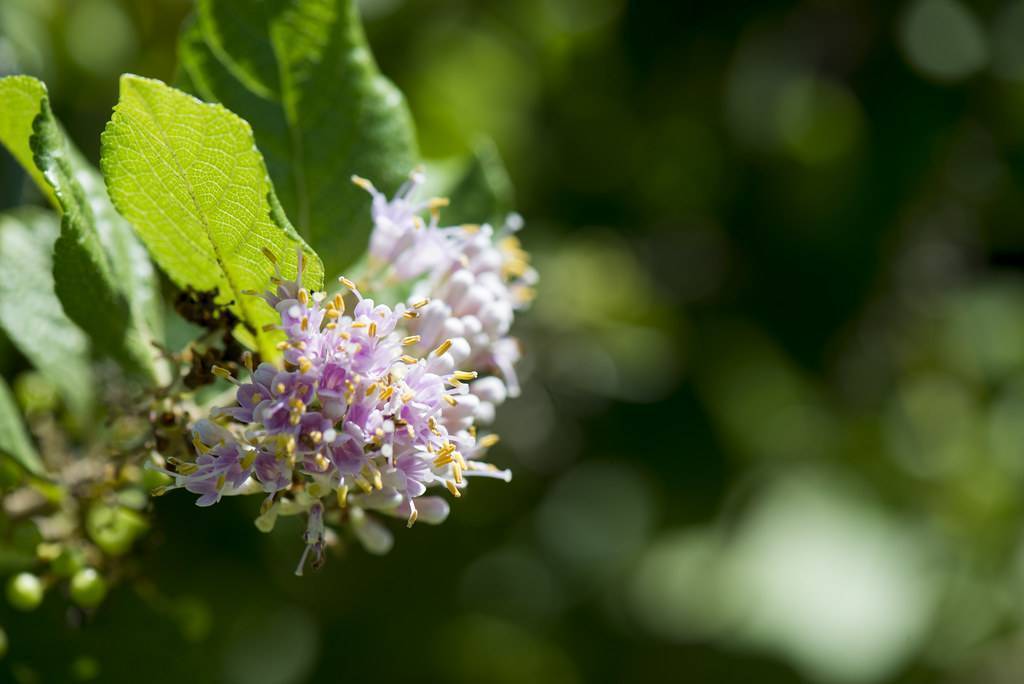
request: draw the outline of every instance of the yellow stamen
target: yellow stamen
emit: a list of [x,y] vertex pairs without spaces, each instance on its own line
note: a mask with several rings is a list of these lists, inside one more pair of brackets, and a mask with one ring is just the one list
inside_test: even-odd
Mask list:
[[408,337],[403,338],[401,343],[403,346],[407,346],[416,344],[421,341],[421,336],[419,335],[406,336]]
[[367,191],[373,191],[374,189],[372,182],[365,178],[356,175],[351,176],[351,182],[357,186]]
[[438,346],[438,347],[433,350],[433,352],[436,356],[440,356],[447,352],[451,348],[452,344],[452,339],[447,339]]

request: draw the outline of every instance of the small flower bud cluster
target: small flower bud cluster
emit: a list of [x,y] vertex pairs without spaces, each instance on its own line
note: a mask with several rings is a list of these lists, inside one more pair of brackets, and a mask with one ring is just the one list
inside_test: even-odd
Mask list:
[[[212,505],[227,495],[264,492],[265,498],[256,526],[269,531],[278,515],[307,514],[306,547],[296,573],[300,574],[311,553],[314,566],[322,562],[324,548],[334,534],[331,525],[346,525],[367,550],[383,554],[392,546],[391,534],[374,513],[437,525],[448,516],[447,499],[427,492],[440,490],[458,498],[469,477],[480,476],[509,480],[512,474],[481,460],[498,436],[478,434],[477,424],[493,419],[494,407],[517,390],[513,366],[520,352],[509,334],[514,311],[526,304],[535,275],[508,227],[497,234],[488,227],[438,228],[439,201],[416,203],[412,198],[423,177],[416,173],[391,202],[360,178],[355,181],[372,192],[374,228],[370,244],[368,283],[375,287],[374,271],[412,292],[411,303],[383,304],[365,296],[352,280],[340,279],[346,290],[331,297],[302,288],[302,255],[296,277],[287,281],[278,270],[275,290],[262,296],[281,318],[283,366],[261,363],[244,383],[218,371],[237,385],[234,405],[216,409],[192,427],[195,461],[168,460],[165,471],[175,479],[169,488],[182,488],[199,495],[198,506]],[[420,217],[429,210],[429,223]]]

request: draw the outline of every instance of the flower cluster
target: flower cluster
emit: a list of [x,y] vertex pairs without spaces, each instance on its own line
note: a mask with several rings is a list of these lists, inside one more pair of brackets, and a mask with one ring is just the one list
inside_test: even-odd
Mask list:
[[[263,492],[266,496],[256,525],[269,530],[278,515],[307,514],[306,547],[296,573],[300,574],[310,553],[317,566],[333,533],[327,523],[345,524],[369,551],[383,553],[391,547],[391,534],[372,513],[437,524],[449,514],[446,499],[427,492],[446,490],[457,498],[471,476],[510,479],[511,474],[481,460],[498,436],[478,434],[478,426],[493,419],[495,406],[519,390],[513,366],[519,357],[518,343],[508,335],[515,311],[528,304],[536,276],[513,234],[521,222],[516,216],[497,232],[489,226],[439,227],[440,200],[415,201],[423,176],[417,172],[390,201],[363,178],[353,180],[373,194],[369,270],[359,279],[363,287],[341,277],[345,290],[331,297],[302,288],[302,257],[294,280],[285,280],[279,269],[273,280],[276,290],[261,295],[280,315],[282,367],[262,362],[244,383],[217,369],[237,385],[234,405],[216,409],[192,427],[195,461],[169,460],[165,471],[175,479],[168,488],[182,488],[199,495],[198,506],[209,506],[228,495]],[[409,303],[378,303],[361,292],[389,291],[397,285],[410,294]]]

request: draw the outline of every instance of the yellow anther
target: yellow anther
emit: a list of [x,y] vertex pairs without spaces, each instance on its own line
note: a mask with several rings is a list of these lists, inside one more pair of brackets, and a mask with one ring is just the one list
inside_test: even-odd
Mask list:
[[449,394],[443,394],[443,399],[451,406],[457,406],[457,401],[454,397]]
[[414,345],[421,341],[421,335],[412,335],[406,337],[402,339],[401,344],[404,346]]
[[298,364],[300,372],[305,373],[312,369],[313,364],[308,358],[304,357],[299,357]]
[[176,468],[177,472],[183,475],[189,475],[195,473],[199,468],[197,464],[184,463]]
[[377,326],[376,322],[369,322],[369,328],[368,332],[370,337],[376,337],[377,333]]
[[459,370],[454,372],[453,375],[454,378],[461,381],[469,381],[477,378],[479,374],[475,371],[463,371]]
[[346,277],[343,276],[339,278],[339,282],[349,290],[354,291],[357,289],[355,283]]
[[383,402],[387,401],[392,395],[394,391],[394,386],[387,386],[381,391],[379,396],[379,400]]
[[275,387],[275,391],[279,394],[283,394],[286,390],[286,386],[283,382],[279,382]]
[[420,309],[424,307],[428,304],[430,300],[428,298],[424,298],[412,304],[413,308]]
[[479,441],[479,446],[482,448],[487,449],[492,447],[500,441],[500,437],[496,434],[492,434],[484,435]]
[[347,485],[341,485],[336,491],[336,495],[339,506],[343,508],[347,506],[347,499],[349,490]]
[[433,350],[433,352],[436,356],[440,356],[447,352],[451,348],[452,344],[452,339],[447,339],[438,346],[438,347]]
[[354,479],[357,485],[366,493],[370,493],[373,489],[372,485],[363,477],[360,475],[356,475]]
[[201,441],[198,435],[194,435],[193,438],[192,443],[197,452],[201,454],[204,454],[208,452],[210,448]]
[[375,393],[378,390],[379,386],[376,382],[369,384],[364,394],[368,397]]
[[451,494],[456,498],[461,497],[461,493],[456,485],[456,483],[450,480],[446,480],[445,485]]
[[300,303],[304,306],[308,305],[309,299],[309,292],[304,288],[300,288],[297,293],[297,297]]
[[271,332],[278,329],[278,326],[275,324],[266,324],[260,327],[263,332]]
[[218,491],[222,490],[225,486],[226,482],[226,476],[222,473],[218,478],[216,482],[216,490]]
[[288,342],[287,341],[278,342],[275,346],[277,350],[282,351],[287,350],[290,346]]
[[404,363],[410,365],[414,365],[419,362],[417,359],[409,355],[404,355],[399,358]]
[[272,263],[270,264],[277,264],[277,258],[275,254],[268,248],[264,246],[261,250],[266,259]]
[[463,480],[462,468],[458,462],[454,461],[452,464],[453,475],[457,484],[461,484]]
[[404,318],[409,319],[415,319],[419,317],[419,313],[417,311],[407,310],[402,314]]
[[256,451],[249,451],[243,458],[240,463],[243,470],[247,469],[251,467],[256,457]]
[[374,189],[372,182],[365,178],[361,177],[357,175],[352,175],[351,182],[357,186],[367,191],[373,191]]
[[220,366],[214,365],[210,371],[216,376],[224,379],[228,379],[232,377],[232,376],[229,370]]
[[407,527],[410,528],[412,527],[418,518],[418,511],[414,508],[413,508],[408,518],[407,523]]

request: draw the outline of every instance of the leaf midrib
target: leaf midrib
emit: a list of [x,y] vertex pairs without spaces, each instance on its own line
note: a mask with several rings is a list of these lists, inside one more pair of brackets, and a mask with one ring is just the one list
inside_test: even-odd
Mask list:
[[[156,126],[162,142],[168,150],[182,179],[188,194],[196,210],[196,214],[203,228],[203,233],[213,252],[218,265],[228,284],[234,298],[240,309],[249,309],[244,304],[240,289],[235,282],[219,249],[212,237],[206,215],[199,202],[187,173],[179,158],[176,150],[167,137],[162,124]],[[136,89],[147,112],[155,123],[160,121],[146,94],[140,90]]]

